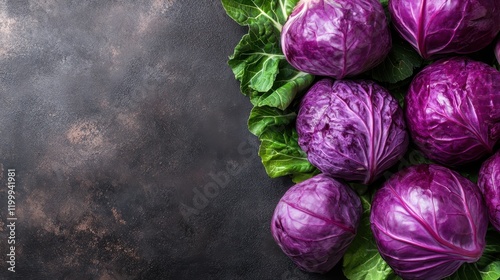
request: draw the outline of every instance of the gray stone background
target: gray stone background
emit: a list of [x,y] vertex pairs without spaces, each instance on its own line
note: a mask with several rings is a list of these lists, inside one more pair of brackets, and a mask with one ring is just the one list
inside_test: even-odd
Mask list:
[[[284,256],[272,238],[269,227],[271,215],[278,200],[291,184],[289,179],[268,179],[257,155],[256,140],[247,130],[246,120],[251,108],[248,99],[239,93],[239,86],[226,62],[234,47],[246,30],[227,17],[219,1],[142,0],[138,1],[0,0],[0,229],[1,279],[279,279],[283,280],[316,279],[340,279],[338,268],[325,276],[302,273]],[[8,249],[6,173],[9,168],[16,168],[16,273],[8,272],[5,260]]]

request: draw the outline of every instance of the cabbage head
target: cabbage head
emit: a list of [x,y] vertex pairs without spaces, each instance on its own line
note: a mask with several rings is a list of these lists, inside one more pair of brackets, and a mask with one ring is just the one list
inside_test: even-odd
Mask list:
[[500,137],[500,72],[484,63],[471,60],[467,58],[456,57],[438,61],[428,66],[415,76],[410,86],[406,99],[406,119],[413,140],[427,157],[437,162],[447,165],[456,166],[472,162],[492,153],[495,145]]
[[372,182],[401,158],[407,150],[409,140],[403,116],[403,112],[398,103],[386,89],[371,81],[365,80],[335,80],[324,78],[313,85],[303,98],[296,121],[296,126],[298,134],[298,143],[307,154],[309,161],[324,173],[336,178],[368,184]]
[[354,76],[372,68],[382,62],[390,50],[392,42],[387,19],[379,0],[302,0],[297,5],[283,27],[281,35],[281,46],[284,54],[289,63],[297,69],[314,75],[327,76],[339,79],[349,76]]
[[424,58],[428,59],[441,55],[454,53],[459,54],[465,54],[477,51],[490,44],[500,30],[500,1],[496,0],[402,0],[389,0],[389,10],[393,24],[398,33],[412,45],[420,54]]
[[437,165],[428,165],[424,164],[410,167],[395,174],[374,195],[370,217],[371,226],[377,246],[382,257],[394,271],[404,279],[442,279],[454,273],[463,263],[474,263],[480,258],[485,248],[485,240],[488,224],[487,212],[479,189],[475,184],[450,169]]
[[496,229],[496,230],[500,231],[500,151],[497,152],[483,163],[479,172],[478,185],[483,195],[488,210],[489,218],[491,223]]
[[332,269],[342,257],[350,244],[355,237],[362,213],[361,201],[355,192],[346,184],[322,174],[319,174],[290,188],[280,200],[274,212],[271,224],[272,236],[283,251],[297,266],[306,271],[320,273],[324,273]]

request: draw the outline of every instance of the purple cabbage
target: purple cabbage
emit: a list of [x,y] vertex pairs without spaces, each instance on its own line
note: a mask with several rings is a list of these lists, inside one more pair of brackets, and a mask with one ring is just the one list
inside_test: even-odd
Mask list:
[[500,29],[500,0],[435,0],[431,1],[421,0],[389,0],[389,9],[393,24],[398,33],[405,39],[426,59],[439,55],[452,53],[463,54],[471,53],[479,50],[491,43]]
[[302,100],[297,118],[296,125],[298,136],[298,143],[307,154],[309,161],[324,173],[334,177],[369,184],[400,159],[407,150],[409,139],[405,126],[402,110],[397,102],[386,89],[371,81],[363,81],[335,80],[324,78],[311,87]]
[[441,279],[452,274],[465,262],[470,263],[476,262],[481,256],[485,247],[485,240],[488,224],[487,212],[479,189],[475,184],[450,169],[436,165],[416,165],[399,172],[384,183],[381,189],[377,191],[373,199],[370,220],[372,229],[377,246],[382,257],[394,270],[400,276],[405,279]]
[[290,188],[280,200],[274,212],[271,224],[272,235],[285,254],[298,266],[303,270],[311,272],[324,273],[332,269],[342,257],[355,236],[362,212],[361,202],[356,193],[345,184],[322,174],[319,174]]
[[478,185],[483,195],[488,211],[490,221],[495,228],[500,232],[500,151],[499,151],[483,163],[479,172]]
[[414,141],[427,157],[440,163],[452,166],[473,162],[492,152],[495,145],[500,137],[500,72],[483,63],[464,58],[452,58],[438,61],[428,66],[416,75],[410,86],[406,99],[406,116],[408,126]]
[[327,76],[339,79],[348,76],[354,76],[372,68],[383,61],[391,47],[391,38],[386,16],[381,5],[378,0],[321,0],[317,1],[303,0],[298,3],[282,29],[281,38],[281,46],[286,58],[290,64],[299,70],[316,75]]

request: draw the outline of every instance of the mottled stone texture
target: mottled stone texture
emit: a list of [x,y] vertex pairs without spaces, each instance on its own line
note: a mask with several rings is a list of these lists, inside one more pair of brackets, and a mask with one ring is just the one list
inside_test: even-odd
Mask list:
[[[273,241],[270,231],[270,221],[275,205],[291,183],[288,179],[268,179],[256,153],[255,139],[246,129],[246,119],[251,108],[248,99],[239,93],[239,86],[225,61],[245,31],[226,16],[219,1],[168,0],[113,1],[7,0],[0,2],[0,162],[3,169],[0,188],[0,253],[2,261],[0,279],[327,279],[338,278],[338,268],[326,277],[303,273],[297,270]],[[6,171],[15,167],[17,174],[16,274],[8,272],[4,260],[8,252],[6,220],[7,214]]]

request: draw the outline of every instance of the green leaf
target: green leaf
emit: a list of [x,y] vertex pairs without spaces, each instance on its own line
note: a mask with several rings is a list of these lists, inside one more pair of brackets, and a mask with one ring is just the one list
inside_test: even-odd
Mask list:
[[477,264],[473,264],[467,263],[463,264],[452,276],[446,278],[446,280],[465,280],[463,279],[472,280],[496,280],[500,279],[500,261],[495,261],[488,264],[485,268],[481,269],[478,268]]
[[379,253],[370,227],[370,216],[371,200],[369,195],[360,196],[364,210],[356,236],[344,256],[343,263],[343,269],[344,275],[349,279],[354,280],[377,280],[400,279],[382,258]]
[[452,275],[451,276],[446,278],[446,280],[465,280],[463,279],[472,280],[482,280],[481,274],[480,272],[474,264],[465,263]]
[[322,173],[317,169],[314,170],[314,171],[307,173],[298,173],[292,174],[292,182],[297,183],[299,183],[311,178],[316,175]]
[[296,118],[296,112],[285,112],[279,109],[266,106],[262,107],[254,107],[251,112],[248,122],[248,125],[250,132],[257,136],[259,136],[267,129],[272,126],[285,126],[293,122]]
[[294,127],[287,126],[289,127],[278,129],[268,129],[262,133],[260,137],[261,143],[259,150],[259,155],[267,173],[271,178],[302,173],[312,173],[316,168],[308,161],[306,153],[302,151],[297,141],[298,137],[297,133]]
[[277,1],[261,0],[222,0],[223,7],[228,15],[234,20],[241,25],[258,25],[264,22],[272,23],[275,28],[280,31],[288,16],[299,0],[281,0]]
[[303,72],[298,71],[291,66],[283,59],[282,64],[271,91],[263,94],[259,94],[251,96],[252,103],[257,106],[269,106],[278,108],[283,110],[287,108],[298,95],[301,92],[314,82],[314,76]]
[[235,48],[233,55],[229,59],[228,64],[232,69],[236,79],[241,82],[240,87],[241,91],[244,95],[248,95],[254,92],[267,92],[272,88],[279,71],[278,67],[281,60],[285,59],[276,41],[278,39],[273,29],[267,24],[258,27],[250,28],[249,33],[243,36],[240,42]]
[[487,232],[486,239],[486,244],[485,249],[482,256],[477,263],[479,268],[483,268],[491,264],[492,262],[500,260],[500,232],[496,231],[491,225]]
[[266,106],[275,107],[283,110],[287,108],[300,92],[307,88],[314,81],[314,76],[297,70],[288,64],[282,52],[279,41],[282,26],[298,1],[294,0],[265,1],[261,0],[246,1],[222,0],[223,5],[228,15],[241,25],[248,25],[249,31],[241,40],[230,57],[228,63],[240,85],[241,92],[250,97],[252,103],[256,106]]
[[496,261],[491,263],[483,269],[480,272],[482,279],[483,280],[496,280],[500,279],[500,261]]
[[414,69],[420,67],[422,64],[422,59],[418,53],[406,42],[401,38],[397,36],[393,36],[393,46],[385,60],[371,71],[371,77],[375,80],[381,82],[395,83],[406,79],[410,77],[414,74]]
[[265,23],[271,23],[276,29],[281,30],[282,24],[277,21],[277,16],[274,11],[275,9],[276,1],[254,0],[242,0],[238,1],[230,0],[222,0],[223,7],[228,15],[239,24],[243,26],[248,25],[246,26],[259,25]]

